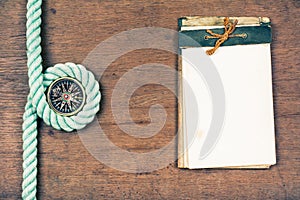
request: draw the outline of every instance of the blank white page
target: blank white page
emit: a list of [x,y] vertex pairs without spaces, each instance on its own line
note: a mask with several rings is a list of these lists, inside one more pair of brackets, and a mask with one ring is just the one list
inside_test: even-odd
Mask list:
[[[204,158],[200,158],[200,152],[203,144],[207,137],[207,133],[212,119],[213,109],[211,93],[207,84],[205,76],[199,72],[205,63],[200,61],[207,59],[207,55],[203,52],[209,48],[203,47],[182,49],[182,77],[183,99],[183,132],[185,136],[185,144],[187,149],[188,163],[188,168],[204,168],[246,166],[269,165],[276,164],[275,141],[273,107],[270,44],[257,44],[253,45],[223,46],[218,49],[214,55],[209,56],[221,79],[223,85],[225,97],[225,119],[220,134],[220,136],[211,152]],[[196,100],[198,106],[194,105]]]

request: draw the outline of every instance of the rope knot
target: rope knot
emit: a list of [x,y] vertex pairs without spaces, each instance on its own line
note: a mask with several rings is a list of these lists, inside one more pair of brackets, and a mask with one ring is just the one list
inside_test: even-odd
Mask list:
[[[27,7],[26,38],[27,56],[27,61],[30,91],[23,116],[23,126],[22,124],[23,133],[22,137],[23,141],[23,166],[22,199],[27,200],[36,200],[37,184],[37,136],[38,132],[37,127],[37,117],[42,118],[46,124],[51,125],[56,129],[61,129],[67,131],[71,131],[75,129],[81,129],[93,120],[100,107],[99,103],[101,98],[101,94],[99,90],[99,84],[95,79],[94,75],[83,66],[73,63],[57,64],[53,67],[48,68],[43,74],[42,58],[41,54],[42,50],[41,43],[41,28],[42,0],[27,0]],[[68,77],[80,85],[80,89],[73,90],[76,86],[69,86],[67,91],[65,87],[57,88],[54,96],[61,98],[61,104],[55,104],[65,109],[64,105],[68,104],[69,108],[76,107],[76,115],[62,116],[51,109],[47,101],[45,93],[48,86],[56,80]],[[82,98],[81,104],[73,103]]]
[[224,32],[223,34],[219,34],[215,33],[210,30],[206,30],[206,32],[210,34],[210,37],[209,35],[205,36],[205,39],[213,39],[218,38],[218,39],[215,44],[214,48],[210,49],[205,52],[209,55],[210,55],[214,54],[217,49],[230,37],[245,37],[245,34],[233,35],[231,35],[234,31],[238,22],[238,20],[236,20],[232,23],[231,21],[230,23],[229,17],[225,17],[224,20]]

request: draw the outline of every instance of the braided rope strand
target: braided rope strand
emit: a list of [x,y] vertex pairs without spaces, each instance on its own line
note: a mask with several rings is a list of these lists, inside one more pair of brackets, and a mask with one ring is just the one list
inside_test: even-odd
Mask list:
[[[29,200],[36,199],[37,173],[37,133],[37,117],[42,118],[47,125],[51,125],[55,129],[68,131],[78,130],[83,128],[94,119],[95,115],[99,110],[99,103],[101,99],[101,94],[99,90],[99,84],[95,79],[94,75],[83,66],[78,64],[71,63],[57,64],[53,67],[48,68],[43,74],[43,70],[41,52],[42,51],[40,34],[41,30],[41,10],[42,0],[28,0],[27,7],[27,11],[26,36],[27,40],[26,44],[27,48],[27,60],[29,83],[30,90],[27,102],[23,116],[23,123],[22,127],[23,131],[23,169],[22,198],[25,200]],[[46,88],[55,80],[62,77],[71,77],[76,79],[81,83],[85,90],[86,96],[86,101],[81,111],[75,115],[69,117],[60,115],[51,109],[47,102],[45,94]]]
[[[36,120],[37,118],[36,109],[32,105],[31,94],[29,94],[27,103],[25,107],[25,111],[23,117],[23,127],[22,125],[23,133],[23,169],[22,198],[27,200],[36,199],[37,173],[37,124]],[[40,47],[41,40],[40,36],[41,28],[40,29],[41,21],[41,10],[42,0],[29,0],[27,4],[27,18],[26,29],[27,27],[26,36],[27,40],[26,44],[27,48],[27,55],[28,61],[27,61],[29,81],[29,85],[33,85],[36,81],[36,84],[41,83],[43,79],[42,74],[42,69],[41,46]]]

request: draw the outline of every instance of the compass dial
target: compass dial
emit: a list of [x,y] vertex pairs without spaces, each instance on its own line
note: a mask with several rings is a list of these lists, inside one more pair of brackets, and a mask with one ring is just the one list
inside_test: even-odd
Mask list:
[[57,113],[64,116],[71,116],[76,114],[83,108],[85,101],[85,93],[82,85],[75,79],[68,77],[64,77],[56,80],[50,85],[48,91],[47,96],[47,100],[51,108]]

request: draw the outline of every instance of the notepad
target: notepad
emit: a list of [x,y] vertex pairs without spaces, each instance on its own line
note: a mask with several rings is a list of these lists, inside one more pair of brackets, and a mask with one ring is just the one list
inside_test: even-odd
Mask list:
[[224,33],[223,17],[184,17],[179,20],[179,45],[181,54],[179,58],[179,93],[178,112],[179,116],[178,167],[194,169],[201,168],[268,168],[276,163],[275,138],[273,106],[271,53],[270,49],[271,37],[271,27],[269,18],[244,17],[228,19],[233,20],[238,20],[235,30],[232,34],[247,36],[245,37],[230,37],[217,49],[213,55],[207,55],[206,50],[213,48],[218,38],[207,39],[207,29],[220,34]]

